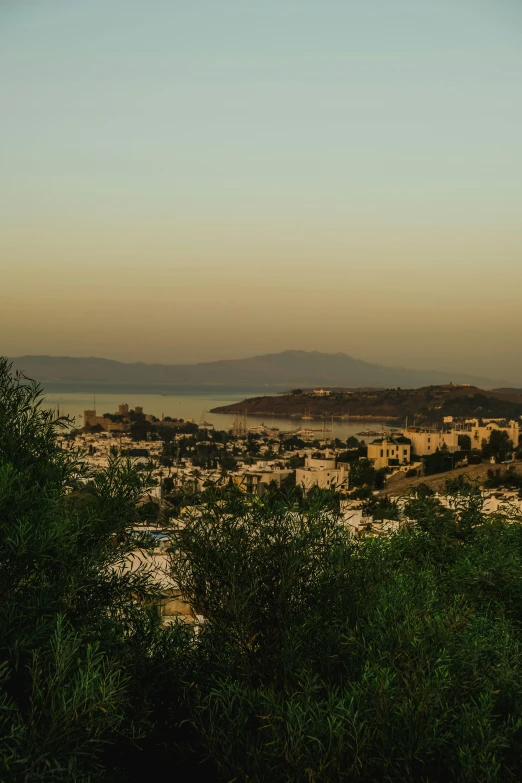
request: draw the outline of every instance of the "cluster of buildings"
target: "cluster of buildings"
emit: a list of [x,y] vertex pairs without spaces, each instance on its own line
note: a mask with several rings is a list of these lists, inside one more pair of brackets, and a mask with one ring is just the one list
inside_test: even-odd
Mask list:
[[419,428],[407,428],[376,440],[368,445],[368,458],[373,460],[375,468],[403,469],[411,463],[419,462],[422,457],[430,456],[438,451],[445,451],[451,454],[462,451],[458,436],[464,435],[470,437],[471,449],[481,450],[483,441],[488,442],[493,432],[504,432],[516,449],[520,441],[520,424],[517,420],[486,419],[481,422],[477,419],[469,419],[462,421],[454,421],[452,417],[444,417],[444,431]]
[[[397,497],[391,495],[388,500],[399,509],[399,519],[374,518],[368,511],[363,502],[351,500],[341,500],[340,509],[343,520],[353,535],[370,534],[380,535],[396,531],[406,524],[411,524],[412,520],[407,517],[405,507],[409,499],[403,496]],[[503,489],[505,490],[482,490],[481,495],[481,512],[488,515],[507,513],[511,516],[522,514],[522,501],[517,490]],[[452,509],[458,508],[460,501],[450,495],[438,492],[432,497],[444,507]]]
[[452,431],[457,435],[466,435],[471,438],[471,449],[480,449],[483,440],[488,441],[492,433],[496,431],[501,432],[505,432],[516,448],[519,443],[520,437],[520,423],[514,419],[507,422],[501,419],[484,419],[481,424],[478,419],[468,419],[461,422],[454,422],[452,417],[445,417],[444,424],[454,427]]
[[411,428],[402,430],[385,437],[375,440],[368,445],[368,458],[373,460],[375,469],[389,468],[394,469],[403,469],[407,466],[421,462],[421,458],[442,450],[452,453],[459,451],[458,433],[454,431],[442,432],[417,428]]
[[[192,460],[190,453],[168,465],[159,466],[164,444],[160,439],[135,442],[128,434],[133,421],[159,422],[154,416],[144,414],[140,406],[130,411],[128,404],[122,403],[115,414],[98,417],[95,410],[86,410],[84,414],[85,429],[81,436],[86,453],[86,460],[95,469],[104,467],[112,453],[127,453],[143,462],[154,461],[157,484],[156,494],[160,496],[166,479],[171,490],[192,487],[196,493],[210,486],[233,484],[249,494],[262,495],[271,486],[279,487],[295,473],[295,483],[306,491],[318,487],[344,493],[350,489],[350,475],[351,463],[339,459],[341,451],[346,453],[346,446],[336,449],[325,434],[318,453],[317,443],[289,452],[285,451],[283,434],[260,427],[247,428],[245,423],[232,429],[233,443],[217,443],[203,426],[206,435],[198,442],[213,448],[215,453],[229,452],[234,454],[233,467],[224,471],[214,463],[214,467],[202,467]],[[469,437],[472,449],[480,449],[483,441],[488,441],[493,431],[504,432],[516,448],[520,439],[520,425],[518,421],[506,421],[490,419],[480,421],[476,419],[458,420],[446,417],[441,431],[413,427],[390,431],[367,444],[367,457],[377,470],[385,469],[391,473],[416,469],[421,473],[424,458],[440,451],[453,455],[460,452],[452,467],[458,467],[466,463],[459,440],[463,434]],[[260,438],[260,445],[255,463],[248,451],[248,437],[250,432]],[[289,467],[290,456],[299,457],[301,465]],[[174,434],[173,441],[182,440],[186,435]],[[317,388],[312,394],[320,395],[329,393]],[[275,442],[279,443],[275,456],[272,447]],[[300,438],[306,438],[305,431],[300,431]]]
[[[84,451],[87,464],[95,471],[105,468],[112,455],[123,453],[133,457],[139,463],[151,465],[155,484],[150,494],[160,502],[168,482],[169,491],[184,489],[200,492],[210,486],[234,485],[249,495],[261,496],[272,486],[280,487],[295,474],[295,484],[308,491],[315,487],[333,490],[344,494],[350,487],[351,464],[338,459],[347,446],[336,448],[328,437],[322,442],[318,453],[317,441],[286,452],[283,437],[279,437],[280,449],[275,448],[279,433],[261,428],[236,427],[232,440],[219,443],[203,428],[198,443],[235,455],[232,469],[201,467],[188,452],[183,458],[164,460],[164,442],[158,439],[137,441],[128,431],[133,420],[146,419],[141,408],[130,412],[128,405],[121,404],[117,413],[108,417],[98,417],[95,411],[85,411],[86,430],[76,437]],[[519,422],[481,421],[473,419],[459,422],[445,420],[444,431],[409,428],[385,434],[367,444],[367,456],[376,469],[385,468],[391,472],[406,471],[421,464],[421,458],[442,450],[453,454],[460,450],[459,436],[468,434],[473,448],[480,448],[495,430],[505,432],[514,444],[519,444]],[[165,624],[181,618],[191,623],[204,623],[204,618],[196,617],[171,577],[168,552],[169,540],[168,531],[149,525],[138,528],[137,535],[149,534],[155,541],[154,550],[144,549],[137,543],[135,552],[121,567],[133,569],[152,568],[159,592],[158,609]],[[365,502],[343,497],[340,501],[340,518],[352,535],[381,535],[393,531],[408,522],[404,509],[404,498],[389,498],[400,507],[399,519],[373,518]],[[493,491],[483,493],[483,512],[495,513],[508,503],[522,514],[522,503],[516,491]],[[255,462],[248,454],[248,439],[254,430],[259,439],[259,453]],[[443,505],[451,506],[451,498],[443,495],[437,497]],[[289,467],[290,456],[305,464],[296,467]],[[64,435],[61,442],[64,448],[71,447],[71,441]],[[173,441],[182,441],[187,435],[174,434]],[[182,520],[171,519],[172,524],[182,524]],[[154,421],[154,416],[145,420]]]
[[[137,544],[133,553],[122,565],[122,569],[136,570],[146,568],[153,578],[158,592],[157,609],[165,626],[177,621],[182,620],[197,627],[205,624],[204,616],[196,614],[171,575],[169,550],[171,530],[146,524],[135,529]],[[398,518],[390,519],[372,516],[364,502],[350,499],[340,501],[340,507],[336,519],[347,528],[351,536],[357,537],[362,535],[379,536],[395,532],[405,525],[415,523],[407,517],[406,508],[407,499],[403,497],[391,497],[390,500],[398,510]],[[505,512],[515,516],[522,513],[522,502],[517,491],[482,491],[482,511],[486,516]],[[170,525],[176,527],[184,524],[185,514],[204,514],[204,506],[187,509],[178,517],[170,519]],[[449,508],[458,508],[458,504],[452,496],[437,493],[433,498]],[[140,547],[139,541],[143,536],[153,540],[153,549]],[[324,469],[331,467],[325,464]]]
[[[101,432],[84,432],[76,437],[75,446],[80,445],[85,455],[84,459],[88,466],[96,471],[106,467],[111,457],[120,454],[131,456],[138,463],[154,465],[152,472],[156,485],[151,494],[160,498],[164,484],[172,490],[191,489],[195,492],[200,492],[211,486],[233,485],[249,494],[262,496],[269,487],[281,487],[284,482],[295,474],[296,484],[308,491],[314,486],[345,492],[348,488],[350,465],[339,461],[334,451],[326,449],[322,457],[316,458],[316,448],[310,447],[293,452],[267,456],[271,449],[266,443],[261,445],[259,457],[254,461],[247,458],[246,438],[236,438],[232,444],[212,444],[222,453],[236,451],[235,466],[225,471],[218,467],[208,468],[195,464],[189,454],[181,459],[172,460],[172,464],[167,466],[159,464],[165,446],[161,440],[134,441],[127,433],[118,432],[120,437],[113,437],[113,430]],[[288,459],[292,456],[298,456],[305,464],[297,469],[288,466]],[[67,448],[72,445],[65,435],[61,437],[62,447]],[[173,441],[185,439],[185,435],[176,435]],[[208,445],[203,439],[199,444]]]

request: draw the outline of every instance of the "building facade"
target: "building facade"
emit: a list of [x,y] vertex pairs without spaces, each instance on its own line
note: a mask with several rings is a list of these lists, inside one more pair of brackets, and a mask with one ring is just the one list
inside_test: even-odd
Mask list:
[[442,450],[444,446],[451,454],[459,450],[458,438],[458,434],[455,430],[448,432],[440,432],[426,431],[418,429],[403,430],[402,435],[411,441],[411,453],[420,456],[427,456],[434,453],[438,450]]
[[411,460],[411,444],[391,438],[377,439],[368,445],[368,459],[372,460],[375,468],[377,469],[398,467],[409,464]]
[[257,468],[255,466],[240,473],[235,474],[231,477],[233,484],[246,493],[261,496],[265,493],[271,483],[279,488],[282,482],[287,478],[292,475],[293,470],[289,469],[276,469],[262,466]]
[[471,440],[471,449],[480,449],[482,446],[482,441],[489,441],[492,431],[505,432],[513,444],[516,449],[520,439],[520,425],[518,421],[512,420],[504,425],[496,421],[485,421],[481,426],[478,419],[474,419],[466,422],[458,427],[455,431],[458,434],[468,435]]
[[306,492],[316,486],[325,489],[331,489],[335,491],[344,491],[348,489],[350,467],[348,463],[341,462],[337,463],[335,459],[315,459],[311,457],[306,457],[305,464],[303,468],[296,469],[296,486],[300,487]]

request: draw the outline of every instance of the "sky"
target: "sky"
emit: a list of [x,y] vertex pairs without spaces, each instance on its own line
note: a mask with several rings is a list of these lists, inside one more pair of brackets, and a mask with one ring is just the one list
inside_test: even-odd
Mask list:
[[520,348],[522,329],[522,4],[517,0],[165,0],[0,0],[0,355],[39,354],[106,357],[124,361],[187,362],[242,357],[288,349],[341,351],[364,360],[421,369],[460,370],[522,383]]

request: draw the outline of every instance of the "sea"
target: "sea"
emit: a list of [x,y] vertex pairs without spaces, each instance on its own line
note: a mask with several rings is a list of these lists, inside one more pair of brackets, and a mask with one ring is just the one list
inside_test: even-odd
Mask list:
[[[55,389],[45,392],[45,405],[74,420],[74,426],[82,428],[84,411],[95,409],[98,415],[109,413],[116,413],[120,404],[127,403],[130,409],[140,406],[145,413],[149,413],[159,418],[169,416],[177,419],[192,420],[198,423],[206,422],[212,424],[217,430],[226,430],[232,426],[235,418],[234,414],[210,413],[211,408],[228,405],[239,402],[249,397],[261,396],[275,392],[265,388],[259,390],[231,389],[222,390],[194,389],[187,393],[128,391],[104,389],[104,392],[76,391]],[[257,427],[261,425],[278,429],[283,432],[295,432],[304,429],[317,432],[317,438],[327,431],[329,437],[336,437],[342,440],[367,430],[379,431],[386,427],[385,423],[326,419],[303,420],[297,417],[251,415],[247,420],[247,427]]]

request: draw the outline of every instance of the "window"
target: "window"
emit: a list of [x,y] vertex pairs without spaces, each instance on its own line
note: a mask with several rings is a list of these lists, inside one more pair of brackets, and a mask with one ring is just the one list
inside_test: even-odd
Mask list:
[[380,456],[383,457],[384,455],[383,449],[381,449],[380,452]]

